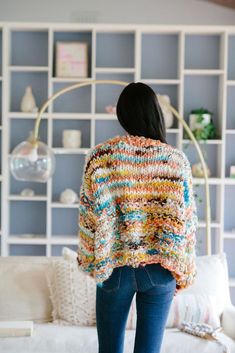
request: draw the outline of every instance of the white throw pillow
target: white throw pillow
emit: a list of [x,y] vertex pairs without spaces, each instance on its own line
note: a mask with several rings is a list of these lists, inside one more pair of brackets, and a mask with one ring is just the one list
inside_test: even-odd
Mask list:
[[53,322],[57,324],[63,325],[94,326],[96,323],[95,302],[96,298],[96,285],[94,279],[78,268],[77,262],[74,258],[66,257],[59,260],[52,260],[50,269],[46,275],[50,293],[50,298],[53,306],[52,313]]

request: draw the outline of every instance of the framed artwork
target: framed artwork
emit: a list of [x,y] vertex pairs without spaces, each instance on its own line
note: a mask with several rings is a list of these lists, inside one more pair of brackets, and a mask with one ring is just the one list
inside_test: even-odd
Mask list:
[[88,78],[88,43],[82,42],[56,42],[56,77],[73,77]]

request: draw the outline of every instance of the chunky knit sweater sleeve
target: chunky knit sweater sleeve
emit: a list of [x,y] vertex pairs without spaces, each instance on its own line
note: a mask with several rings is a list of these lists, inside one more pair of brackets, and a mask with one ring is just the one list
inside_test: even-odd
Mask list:
[[196,261],[196,232],[198,224],[197,208],[195,202],[193,186],[193,181],[190,163],[184,154],[183,178],[184,196],[184,210],[185,232],[185,243],[186,241],[185,250],[185,258],[186,266],[181,277],[177,282],[177,288],[185,288],[191,285],[194,281],[197,274]]
[[94,251],[95,253],[94,245],[94,241],[95,233],[97,226],[97,218],[94,210],[95,206],[95,201],[92,190],[91,175],[89,171],[89,167],[91,160],[92,151],[86,155],[84,168],[83,173],[83,177],[82,184],[80,189],[79,206],[79,215],[78,219],[79,231],[79,241],[77,253],[77,259],[78,263],[82,270],[89,272],[92,276],[94,269]]

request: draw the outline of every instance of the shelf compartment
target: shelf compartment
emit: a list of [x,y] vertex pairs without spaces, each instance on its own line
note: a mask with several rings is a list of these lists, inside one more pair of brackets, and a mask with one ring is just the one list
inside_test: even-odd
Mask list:
[[25,244],[27,245],[19,244],[10,244],[9,247],[9,256],[46,256],[46,245],[38,245]]
[[[211,178],[216,178],[221,177],[221,163],[220,159],[221,151],[221,145],[205,144],[203,144],[200,146],[204,155],[205,161],[209,168],[211,172]],[[194,145],[190,143],[188,144],[184,144],[183,146],[183,150],[184,152],[187,156],[190,162],[191,166],[196,163],[200,163],[199,157]]]
[[232,304],[235,306],[235,280],[233,277],[230,282],[229,280],[230,288],[230,295]]
[[46,234],[46,202],[42,201],[35,202],[23,201],[10,201],[9,209],[9,213],[10,217],[9,222],[10,234],[18,235],[23,234],[35,234],[36,237],[38,233],[39,234]]
[[235,111],[234,107],[235,95],[235,86],[228,86],[227,89],[227,109],[226,124],[226,128],[229,129],[234,129],[234,133],[235,131]]
[[115,120],[110,120],[110,121],[103,119],[105,120],[97,120],[95,123],[95,145],[105,141],[106,140],[113,137],[117,135],[125,135],[128,133],[122,127],[117,119]]
[[203,35],[193,34],[185,34],[185,55],[184,59],[185,63],[185,69],[219,69],[220,67],[220,42],[221,38],[220,35],[207,35],[201,34]]
[[11,31],[11,38],[10,65],[23,66],[48,66],[48,31]]
[[11,83],[10,85],[11,89],[10,111],[15,112],[21,112],[20,107],[22,98],[25,92],[25,88],[29,85],[32,86],[32,91],[36,101],[38,108],[45,102],[48,96],[48,74],[43,72],[11,72]]
[[64,246],[68,247],[69,248],[74,251],[76,251],[78,247],[76,245],[68,244],[64,243],[66,244],[56,245],[52,245],[51,248],[51,255],[54,256],[62,256],[62,251]]
[[[225,184],[224,199],[224,231],[227,232],[232,232],[235,228],[234,206],[235,194],[235,190],[234,186],[226,185]],[[234,249],[235,247],[235,242],[234,244]]]
[[235,80],[235,69],[234,65],[235,59],[235,35],[229,35],[228,38],[228,59],[227,63],[228,67],[227,72],[227,79],[230,80]]
[[26,188],[34,189],[35,195],[45,195],[46,197],[47,189],[47,183],[32,182],[20,181],[19,181],[14,178],[13,177],[11,173],[9,171],[10,187],[10,195],[18,195],[20,196],[21,191]]
[[198,109],[202,107],[207,109],[213,113],[212,118],[214,124],[216,128],[217,136],[221,136],[221,117],[219,113],[219,105],[218,101],[219,93],[219,87],[222,82],[218,76],[206,76],[208,75],[193,76],[189,75],[184,77],[184,118],[187,123],[189,123],[189,115],[193,109]]
[[[64,94],[56,99],[52,104],[54,114],[55,113],[91,113],[91,86],[86,86],[78,89],[73,90]],[[55,93],[61,89],[62,89],[71,85],[70,84],[65,82],[63,83],[54,83],[53,86],[53,93]]]
[[235,254],[235,240],[233,239],[224,239],[224,250],[226,254],[228,265],[229,278],[230,277],[235,277],[235,268],[234,264]]
[[78,210],[74,208],[75,209],[67,208],[53,208],[52,211],[52,232],[53,236],[57,236],[58,237],[67,235],[71,237],[72,236],[76,236],[78,232]]
[[55,148],[59,147],[62,148],[63,146],[62,142],[63,140],[63,130],[71,129],[80,130],[81,130],[81,144],[80,148],[89,148],[91,144],[91,135],[90,137],[91,121],[89,120],[67,120],[69,119],[63,120],[59,120],[53,119],[53,147]]
[[176,137],[178,137],[177,134],[168,133],[167,131],[166,135],[166,139],[167,143],[171,145],[172,146],[177,147],[178,138]]
[[[116,105],[119,97],[124,88],[124,86],[115,85],[111,84],[106,84],[102,85],[96,85],[95,90],[96,93],[95,98],[95,113],[101,113],[105,114],[106,113],[105,108],[107,105],[114,104]],[[106,74],[102,73],[104,74],[96,74],[96,79],[105,80],[118,80],[128,82],[133,82],[134,80],[134,75],[132,74],[112,74],[110,73]]]
[[[9,148],[10,154],[14,148],[20,143],[28,139],[30,132],[34,130],[35,120],[36,119],[12,119],[10,122],[10,140],[9,142],[10,144]],[[47,143],[47,122],[46,120],[42,120],[40,124],[39,135],[39,137],[42,142]]]
[[[197,256],[201,256],[206,255],[206,229],[204,228],[198,228],[196,234],[196,247],[195,245],[196,254]],[[218,243],[219,235],[219,230],[214,228],[211,228],[211,240],[212,250],[212,254],[216,254],[217,253],[217,249],[216,248]]]
[[166,34],[144,33],[141,37],[141,78],[148,79],[177,79],[179,75],[178,70],[178,51],[179,41],[178,34]]
[[[206,201],[205,194],[205,186],[203,185],[194,185],[193,187],[194,197],[196,204],[197,210],[197,214],[198,218],[201,223],[205,222],[205,205]],[[214,224],[219,224],[219,220],[217,217],[217,201],[219,200],[220,186],[216,185],[209,185],[210,195],[211,216],[211,222],[216,223]]]
[[68,188],[72,189],[79,195],[81,183],[82,183],[84,165],[85,161],[85,155],[79,155],[56,155],[56,169],[52,179],[52,202],[59,202],[61,192]]
[[96,68],[134,68],[135,64],[135,33],[129,32],[113,32],[111,33],[97,32],[96,37]]
[[[225,154],[225,175],[228,179],[230,176],[230,167],[231,165],[235,165],[234,145],[234,135],[227,135],[226,140],[225,147],[226,145]],[[230,178],[233,180],[235,179]]]
[[88,77],[92,77],[91,67],[92,69],[92,33],[91,31],[87,31],[83,30],[85,31],[68,31],[64,32],[60,31],[55,31],[54,34],[53,56],[53,77],[56,77],[56,65],[55,67],[56,61],[56,43],[59,42],[84,42],[88,43]]

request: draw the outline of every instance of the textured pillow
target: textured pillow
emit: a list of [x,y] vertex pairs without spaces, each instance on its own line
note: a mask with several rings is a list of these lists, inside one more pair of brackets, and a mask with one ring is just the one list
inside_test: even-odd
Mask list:
[[[51,267],[46,275],[49,288],[52,305],[52,312],[53,322],[57,324],[65,325],[91,326],[96,325],[96,314],[95,310],[96,300],[96,283],[94,279],[78,268],[77,261],[77,253],[67,247],[63,247],[62,251],[63,259],[55,261],[52,260]],[[135,318],[133,310],[135,310],[133,306],[131,306],[127,321],[127,329],[135,328]]]
[[78,268],[77,262],[72,256],[71,258],[65,255],[61,260],[52,260],[50,269],[46,275],[50,293],[50,297],[52,304],[52,316],[54,324],[65,325],[90,326],[94,326],[96,323],[95,302],[96,298],[96,285],[94,279]]

